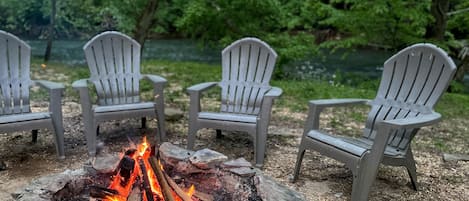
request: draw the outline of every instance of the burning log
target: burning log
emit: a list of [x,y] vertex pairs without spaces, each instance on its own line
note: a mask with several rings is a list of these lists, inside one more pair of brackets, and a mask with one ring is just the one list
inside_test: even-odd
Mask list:
[[164,176],[159,163],[158,164],[158,160],[154,157],[150,157],[149,160],[151,166],[158,180],[164,197],[165,201],[174,201],[174,198],[171,192],[171,188],[169,187],[165,177]]
[[[193,200],[189,194],[178,186],[170,176],[165,172],[163,172],[164,176],[168,183],[171,187],[183,201],[193,201]],[[194,189],[193,190],[193,195],[203,201],[212,201],[215,199],[211,195],[200,192]],[[187,190],[190,191],[191,191],[191,189]]]
[[120,184],[121,186],[125,186],[127,185],[134,170],[135,165],[135,161],[132,157],[136,150],[131,151],[129,150],[128,150],[123,157],[120,162],[118,166],[118,171],[121,179]]
[[107,197],[111,197],[117,195],[118,195],[118,191],[116,190],[103,187],[97,186],[90,186],[90,196],[95,198],[99,198],[103,199]]
[[162,172],[162,175],[163,173],[165,179],[167,182],[180,198],[184,201],[193,201],[191,197],[184,192],[165,172]]
[[140,169],[142,173],[143,177],[143,187],[145,194],[146,199],[147,197],[147,201],[154,201],[154,199],[150,184],[149,176],[147,173],[147,171],[143,160],[140,156],[138,160],[140,168]]

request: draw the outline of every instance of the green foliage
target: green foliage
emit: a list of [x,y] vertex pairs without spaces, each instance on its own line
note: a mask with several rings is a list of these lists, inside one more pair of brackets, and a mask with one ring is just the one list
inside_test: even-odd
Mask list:
[[319,21],[320,25],[327,26],[337,30],[342,34],[343,38],[326,42],[322,46],[329,48],[347,48],[359,46],[372,45],[395,48],[399,48],[408,44],[422,41],[426,30],[425,28],[432,18],[428,12],[431,4],[430,0],[421,1],[413,0],[406,1],[386,0],[369,1],[349,0],[336,0],[329,3],[324,3],[317,1],[310,1],[310,7],[321,17]]
[[109,0],[108,1],[109,6],[105,8],[113,17],[116,23],[117,29],[128,34],[132,33],[133,29],[135,28],[137,17],[142,10],[143,10],[146,5],[147,0],[121,0],[117,1]]
[[219,41],[226,44],[237,39],[241,36],[257,36],[264,35],[271,31],[277,32],[280,23],[282,19],[281,13],[281,8],[277,0],[256,1],[246,0],[227,1],[221,0],[195,0],[189,2],[185,8],[183,16],[178,20],[177,24],[180,29],[189,36],[199,38],[205,41]]
[[40,27],[48,25],[49,20],[42,15],[42,10],[44,6],[44,0],[26,0],[22,1],[10,0],[2,0],[0,3],[0,17],[1,25],[0,29],[15,33],[20,33],[37,32],[33,27]]
[[[24,35],[40,38],[44,38],[50,33],[47,33],[47,27],[50,21],[50,0],[23,0],[19,1],[15,0],[2,0],[0,3],[0,29],[8,31],[21,36]],[[55,34],[60,38],[86,38],[95,31],[99,30],[102,19],[100,14],[100,10],[97,6],[98,2],[97,0],[83,0],[79,1],[71,0],[62,0],[57,2],[57,6]]]
[[[285,63],[289,61],[304,57],[306,55],[317,52],[317,48],[314,44],[314,36],[304,31],[292,31],[301,25],[302,17],[294,17],[299,13],[289,12],[300,8],[295,5],[302,1],[292,1],[286,5],[277,0],[256,1],[248,0],[225,1],[223,0],[193,0],[185,6],[183,16],[176,23],[179,30],[188,36],[202,41],[205,43],[217,44],[224,46],[242,37],[250,36],[260,38],[270,44],[279,53],[280,57],[279,63]],[[289,19],[293,18],[293,22]]]
[[[469,11],[465,11],[463,12],[457,13],[448,16],[448,23],[447,28],[450,32],[454,34],[456,39],[468,39],[469,37]],[[455,2],[453,12],[456,11],[460,11],[464,9],[469,9],[469,1],[467,0],[459,0]]]

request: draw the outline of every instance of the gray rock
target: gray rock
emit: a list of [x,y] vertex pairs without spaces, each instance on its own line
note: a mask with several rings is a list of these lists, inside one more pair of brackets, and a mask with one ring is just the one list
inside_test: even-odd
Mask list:
[[118,155],[114,154],[107,154],[105,155],[96,157],[96,158],[92,166],[97,172],[102,173],[112,173],[116,168],[119,163],[120,159],[120,158]]
[[54,174],[38,178],[34,180],[27,186],[23,189],[21,189],[12,194],[15,199],[19,201],[33,201],[52,200],[52,195],[65,187],[69,183],[77,180],[82,177],[86,175],[86,171],[82,169],[76,170],[67,170],[63,172],[58,174]]
[[469,161],[469,155],[461,154],[453,154],[443,153],[443,160],[447,162],[452,161]]
[[303,201],[307,199],[301,194],[297,192],[292,190],[287,187],[276,182],[271,178],[263,174],[262,174],[260,170],[254,169],[256,170],[255,183],[259,196],[265,201],[293,201],[291,200],[299,201]]
[[165,108],[164,112],[165,114],[165,120],[170,121],[177,121],[183,118],[184,114],[185,113],[181,110],[177,108]]
[[250,177],[255,175],[256,173],[257,172],[252,169],[254,168],[246,167],[241,167],[237,168],[233,168],[228,170],[233,173],[242,177]]
[[189,159],[192,164],[197,167],[203,169],[209,169],[214,167],[227,160],[227,156],[224,155],[218,152],[206,148],[195,152]]
[[238,158],[238,159],[227,161],[222,164],[223,167],[231,168],[232,167],[252,167],[251,163],[249,162],[244,158]]
[[167,142],[164,142],[159,148],[160,155],[162,160],[169,163],[173,164],[177,164],[179,161],[183,161],[187,160],[190,156],[194,154],[194,151],[191,151],[172,144]]

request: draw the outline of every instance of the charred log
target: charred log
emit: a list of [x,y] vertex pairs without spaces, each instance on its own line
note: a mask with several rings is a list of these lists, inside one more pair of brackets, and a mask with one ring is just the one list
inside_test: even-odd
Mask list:
[[111,197],[119,194],[117,190],[107,188],[98,186],[90,186],[90,196],[94,198],[99,198],[103,199],[107,197]]
[[151,189],[150,182],[147,172],[144,162],[142,158],[139,158],[138,160],[141,172],[143,176],[142,185],[143,189],[145,193],[145,195],[148,201],[154,201],[154,197]]

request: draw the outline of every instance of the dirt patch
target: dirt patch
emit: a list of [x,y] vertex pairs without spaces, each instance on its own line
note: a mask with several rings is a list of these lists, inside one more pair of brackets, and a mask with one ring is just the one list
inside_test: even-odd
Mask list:
[[[467,133],[468,120],[460,119],[446,119],[441,123],[435,126],[422,129],[415,139],[413,144],[417,165],[417,171],[420,187],[419,191],[412,190],[405,168],[399,167],[381,166],[376,182],[371,191],[370,200],[466,200],[469,195],[469,162],[443,162],[441,149],[451,153],[468,153]],[[292,112],[284,108],[275,108],[269,130],[266,160],[263,171],[277,181],[303,193],[308,200],[350,200],[352,181],[351,172],[342,164],[313,152],[306,152],[299,179],[295,184],[288,182],[294,166],[301,136],[306,112],[300,113]],[[61,172],[67,169],[78,169],[90,159],[87,154],[80,107],[75,101],[65,101],[63,107],[64,119],[66,160],[58,160],[55,150],[53,136],[49,130],[40,130],[37,144],[31,144],[31,132],[20,132],[0,134],[0,159],[6,163],[7,169],[0,172],[0,200],[13,200],[9,194],[29,183],[33,179],[47,174]],[[152,142],[156,129],[156,121],[149,120],[148,129],[140,129],[140,122],[135,119],[102,123],[100,127],[100,154],[120,152],[129,145],[129,141],[138,142],[145,134]],[[253,161],[253,143],[246,133],[224,133],[223,137],[216,139],[215,130],[201,129],[196,140],[196,149],[207,147],[225,154],[231,159],[244,157],[249,161]],[[346,115],[365,114],[364,110],[359,109],[352,111],[328,110],[321,116],[324,120],[321,126],[332,132],[346,132],[356,136],[364,126]],[[187,131],[187,110],[185,116],[177,121],[167,122],[168,141],[176,145],[185,146]],[[32,105],[34,111],[47,110],[46,102]],[[439,143],[434,139],[442,139],[445,143]]]

